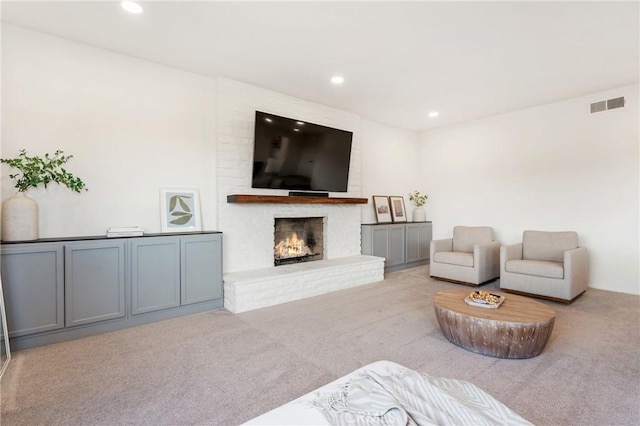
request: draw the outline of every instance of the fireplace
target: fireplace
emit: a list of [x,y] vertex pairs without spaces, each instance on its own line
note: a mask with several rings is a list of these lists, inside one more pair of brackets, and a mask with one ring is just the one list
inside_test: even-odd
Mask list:
[[310,217],[300,218],[276,218],[274,229],[274,265],[278,266],[295,263],[322,260],[324,257],[324,217]]

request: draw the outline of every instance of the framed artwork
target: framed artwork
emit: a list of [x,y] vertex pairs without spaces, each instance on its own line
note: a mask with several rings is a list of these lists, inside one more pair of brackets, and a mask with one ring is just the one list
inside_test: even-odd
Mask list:
[[161,217],[161,226],[162,232],[181,232],[202,231],[201,222],[199,192],[197,189],[187,189],[161,188],[160,193]]
[[392,221],[391,210],[389,202],[389,198],[387,196],[373,195],[373,201],[376,218],[377,223],[391,223]]
[[392,217],[393,222],[407,222],[406,209],[405,211],[404,198],[401,196],[390,196],[389,199],[391,207],[391,211]]

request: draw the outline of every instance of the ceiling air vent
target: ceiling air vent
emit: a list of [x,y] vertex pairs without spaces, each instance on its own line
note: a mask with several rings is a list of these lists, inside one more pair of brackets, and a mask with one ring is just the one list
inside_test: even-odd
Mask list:
[[617,97],[619,98],[614,98],[603,101],[595,102],[590,104],[590,113],[596,113],[605,111],[613,109],[621,108],[625,106],[625,97]]
[[600,102],[591,103],[590,106],[590,112],[593,113],[601,112],[606,110],[606,101],[598,101]]

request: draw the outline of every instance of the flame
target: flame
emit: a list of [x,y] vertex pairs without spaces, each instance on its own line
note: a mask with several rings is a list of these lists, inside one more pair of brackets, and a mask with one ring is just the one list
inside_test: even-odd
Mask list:
[[297,233],[294,232],[291,236],[286,238],[285,240],[281,240],[274,248],[274,253],[276,258],[281,259],[286,258],[299,257],[312,254],[311,250],[308,247],[303,240],[298,238]]

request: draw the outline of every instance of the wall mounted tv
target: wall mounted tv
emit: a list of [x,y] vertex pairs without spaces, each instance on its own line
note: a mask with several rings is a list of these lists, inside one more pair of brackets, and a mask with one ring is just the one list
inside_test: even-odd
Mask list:
[[252,184],[252,188],[282,189],[298,191],[347,192],[353,132],[323,126],[295,119],[286,118],[256,110]]

